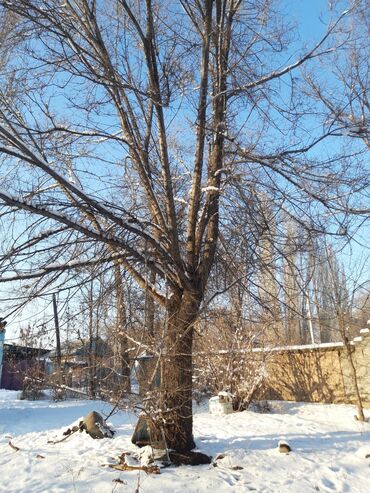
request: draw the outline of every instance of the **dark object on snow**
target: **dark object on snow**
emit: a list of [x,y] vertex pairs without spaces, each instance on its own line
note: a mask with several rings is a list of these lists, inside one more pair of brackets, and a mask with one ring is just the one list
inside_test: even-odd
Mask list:
[[367,454],[365,457],[366,459],[370,459],[370,454]]
[[53,441],[49,441],[46,443],[56,444],[60,443],[66,440],[72,435],[78,431],[81,432],[85,429],[83,420],[82,422],[81,420],[79,423],[79,425],[76,425],[71,428],[69,428],[64,432],[63,433],[64,438],[60,439],[62,440]]
[[217,467],[218,466],[218,462],[216,462],[223,459],[227,456],[225,454],[221,453],[219,453],[214,459],[212,463],[213,467]]
[[292,450],[288,443],[284,441],[280,441],[278,447],[279,452],[282,453],[287,454],[291,452]]
[[8,443],[10,447],[16,451],[16,452],[20,450],[21,450],[21,449],[13,444],[12,443],[10,440]]
[[78,431],[82,431],[84,429],[83,426],[83,421],[80,421],[79,425],[74,426],[71,428],[69,428],[64,432],[63,433],[64,436],[69,436],[69,435]]
[[133,435],[131,439],[132,443],[139,447],[143,447],[149,445],[156,449],[166,449],[166,444],[164,443],[163,436],[161,431],[149,417],[144,414],[140,414]]
[[[97,411],[92,411],[84,418],[82,423],[79,428],[86,431],[92,438],[96,439],[109,438],[113,438],[114,431],[110,429],[106,423],[101,415]],[[71,431],[73,433],[73,427]]]
[[212,458],[209,456],[200,452],[192,452],[194,451],[187,452],[181,452],[169,451],[169,455],[171,462],[177,466],[182,465],[190,465],[194,466],[198,465],[209,464],[212,462]]
[[[225,458],[226,456],[227,455],[221,453],[217,455],[212,463],[213,467],[218,467],[218,461],[219,461]],[[241,470],[245,469],[241,466],[237,465],[233,465],[228,467],[230,468],[228,469],[237,471],[239,470]]]

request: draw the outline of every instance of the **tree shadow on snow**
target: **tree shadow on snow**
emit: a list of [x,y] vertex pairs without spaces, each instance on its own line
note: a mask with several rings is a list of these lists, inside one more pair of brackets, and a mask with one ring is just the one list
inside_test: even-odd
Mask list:
[[[334,449],[338,452],[355,452],[358,448],[358,442],[355,446],[350,443],[354,441],[370,441],[370,431],[366,432],[352,432],[338,431],[336,432],[301,434],[293,433],[285,433],[284,438],[292,448],[293,452],[302,453],[307,453],[325,451],[329,449]],[[217,436],[211,435],[196,437],[196,445],[203,451],[213,456],[223,452],[228,449],[244,449],[247,451],[253,451],[272,450],[277,449],[278,443],[282,436],[278,432],[275,434],[270,434],[252,437],[232,437],[225,439],[221,439]]]

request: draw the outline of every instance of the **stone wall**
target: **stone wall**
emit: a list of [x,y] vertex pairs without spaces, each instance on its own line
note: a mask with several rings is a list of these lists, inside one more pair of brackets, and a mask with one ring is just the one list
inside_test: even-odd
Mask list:
[[[266,358],[267,364],[267,375],[264,390],[266,398],[297,401],[340,403],[354,402],[354,391],[350,375],[350,368],[347,355],[343,343],[332,343],[313,346],[285,348],[272,350]],[[352,353],[357,372],[359,386],[364,406],[370,408],[370,329],[365,329],[351,343]]]

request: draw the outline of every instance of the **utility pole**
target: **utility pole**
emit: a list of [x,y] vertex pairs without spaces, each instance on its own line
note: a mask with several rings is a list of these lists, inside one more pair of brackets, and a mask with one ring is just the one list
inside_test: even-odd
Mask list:
[[60,339],[59,320],[58,315],[56,297],[54,293],[52,298],[53,304],[54,318],[56,337],[56,355],[57,365],[58,369],[59,379],[61,379],[61,346]]

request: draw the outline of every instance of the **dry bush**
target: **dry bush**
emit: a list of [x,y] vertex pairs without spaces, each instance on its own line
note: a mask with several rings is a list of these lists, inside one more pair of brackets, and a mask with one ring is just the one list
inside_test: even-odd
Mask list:
[[46,395],[44,394],[45,384],[45,376],[42,368],[40,364],[36,363],[36,364],[26,369],[22,376],[23,382],[23,386],[21,395],[21,399],[33,400],[37,400],[42,398]]
[[196,346],[196,354],[194,360],[195,388],[196,396],[201,397],[205,395],[216,394],[223,389],[232,393],[234,409],[241,410],[246,408],[254,398],[258,397],[266,375],[266,352],[256,350],[257,337],[255,332],[244,326],[235,327],[230,321],[229,317],[219,317],[218,320],[203,329],[202,335],[197,337]]

